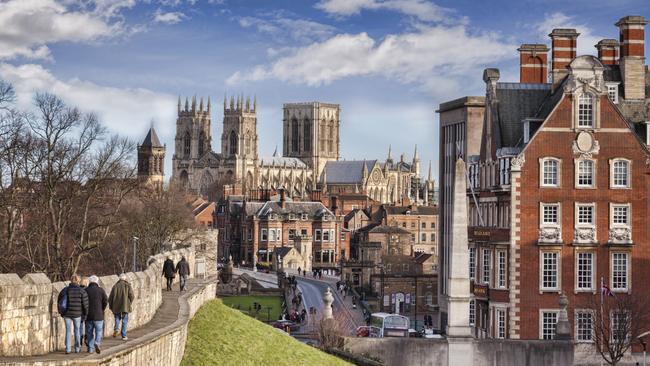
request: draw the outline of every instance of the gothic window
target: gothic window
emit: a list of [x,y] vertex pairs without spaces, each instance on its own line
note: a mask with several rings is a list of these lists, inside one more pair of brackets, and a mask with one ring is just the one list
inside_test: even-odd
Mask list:
[[201,132],[199,137],[198,146],[198,155],[199,157],[203,155],[205,146],[204,144],[205,142],[205,136],[204,132]]
[[297,119],[294,118],[291,122],[290,124],[290,128],[292,136],[291,145],[293,153],[294,152],[298,152],[299,150],[299,125]]
[[594,100],[591,94],[586,93],[579,96],[579,100],[578,107],[578,128],[594,128]]
[[230,146],[229,144],[230,148],[229,152],[232,156],[233,155],[237,154],[238,146],[237,136],[233,130],[230,134],[230,140],[229,138]]
[[329,152],[334,152],[334,143],[335,145],[334,136],[334,122],[332,121],[330,121],[329,130]]
[[303,150],[306,151],[311,151],[311,138],[312,140],[311,131],[311,127],[308,119],[303,122]]
[[187,157],[189,157],[191,150],[191,137],[189,132],[186,132],[184,139],[184,155]]

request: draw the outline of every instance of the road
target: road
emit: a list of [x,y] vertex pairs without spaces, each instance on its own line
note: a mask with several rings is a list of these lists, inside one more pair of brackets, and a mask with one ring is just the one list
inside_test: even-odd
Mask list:
[[350,335],[355,335],[356,327],[363,324],[363,316],[361,310],[357,309],[355,310],[351,308],[351,300],[349,296],[345,301],[342,297],[335,289],[336,285],[328,281],[324,281],[302,277],[297,277],[298,284],[298,288],[302,294],[304,303],[306,310],[313,306],[317,311],[316,319],[320,318],[324,306],[323,297],[327,287],[330,287],[334,300],[332,305],[334,316],[340,319],[346,333]]

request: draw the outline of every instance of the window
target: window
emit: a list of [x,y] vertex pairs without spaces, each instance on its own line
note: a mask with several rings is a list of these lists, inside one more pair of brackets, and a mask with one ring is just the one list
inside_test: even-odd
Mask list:
[[270,241],[277,241],[277,233],[275,229],[270,229],[269,232],[270,236],[269,237]]
[[431,229],[435,229],[435,223],[432,222],[431,225]]
[[630,324],[627,323],[631,320],[630,319],[625,312],[618,311],[612,313],[611,320],[611,338],[613,342],[617,342],[627,338],[629,335]]
[[593,109],[594,111],[594,101],[593,97],[589,94],[586,93],[579,96],[578,113],[578,128],[593,128],[594,126]]
[[555,290],[559,289],[558,279],[559,261],[559,252],[542,252],[541,261],[541,273],[542,277],[541,282],[541,290]]
[[247,238],[249,241],[252,240],[252,228],[248,227],[250,228],[247,228]]
[[541,185],[545,187],[555,187],[559,186],[559,160],[555,159],[548,158],[542,160],[542,180]]
[[593,313],[586,311],[580,311],[576,313],[576,330],[575,332],[577,342],[591,342],[593,339]]
[[330,240],[330,234],[328,230],[323,230],[322,235],[322,240],[325,242],[329,242]]
[[497,280],[497,287],[501,288],[505,288],[506,286],[507,264],[506,259],[507,261],[507,256],[505,251],[498,251],[497,254],[498,265]]
[[[433,304],[433,294],[429,292],[427,292],[425,298],[425,304],[429,306],[432,306]],[[415,299],[415,296],[412,297]]]
[[316,229],[315,232],[315,239],[313,240],[317,241],[321,241],[321,231],[320,229]]
[[476,271],[475,272],[476,266],[476,248],[469,248],[469,276],[470,280],[474,280],[475,279]]
[[426,233],[421,233],[421,242],[426,242]]
[[415,228],[416,227],[416,223],[415,222],[411,222],[411,228]]
[[335,242],[335,231],[334,229],[330,229],[330,242]]
[[261,241],[267,241],[268,239],[267,233],[267,229],[261,229]]
[[577,209],[576,216],[577,218],[576,222],[577,226],[594,226],[595,221],[594,216],[594,204],[576,204]]
[[405,228],[406,228],[407,224],[406,226],[406,222],[402,222],[402,227]]
[[629,260],[628,253],[624,252],[614,252],[611,256],[611,287],[612,291],[627,291],[628,287]]
[[594,161],[590,160],[582,160],[578,162],[577,183],[577,187],[594,187],[594,179],[595,165]]
[[307,236],[307,234],[308,230],[306,229],[301,229],[301,236]]
[[434,242],[435,242],[435,233],[432,233],[431,236],[431,240],[429,241]]
[[191,137],[188,131],[185,135],[184,142],[184,153],[185,157],[189,157],[191,150]]
[[307,151],[311,151],[311,138],[312,140],[311,131],[311,125],[308,119],[303,122],[303,150],[309,152]]
[[496,334],[496,338],[501,339],[505,339],[506,335],[506,313],[505,309],[495,309],[496,315],[497,330]]
[[474,326],[476,321],[475,300],[470,300],[469,305],[469,324],[470,326]]
[[577,252],[577,290],[593,290],[594,266],[594,253],[590,252]]
[[619,159],[612,161],[611,170],[611,188],[630,188],[630,180],[629,176],[630,172],[629,161]]
[[295,236],[295,229],[289,229],[288,234],[288,238],[289,240],[293,240]]
[[540,328],[541,332],[541,339],[546,340],[551,340],[555,338],[555,330],[557,321],[558,313],[557,311],[542,311],[541,316],[541,324]]
[[230,144],[230,148],[229,151],[230,155],[234,155],[238,153],[238,140],[237,136],[234,131],[231,131],[229,140]]
[[611,85],[607,85],[607,89],[608,97],[613,103],[618,104],[618,85],[614,85],[610,84]]
[[483,249],[482,254],[483,252],[482,259],[483,257],[482,264],[482,282],[487,285],[489,285],[490,281],[490,260],[491,254],[489,249]]
[[424,222],[421,223],[421,228],[424,229],[426,229],[426,223]]
[[542,225],[559,225],[559,204],[542,204]]

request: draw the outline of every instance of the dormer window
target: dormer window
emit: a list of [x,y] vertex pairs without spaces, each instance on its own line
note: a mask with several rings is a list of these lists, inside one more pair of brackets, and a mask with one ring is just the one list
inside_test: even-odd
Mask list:
[[608,97],[613,103],[618,104],[618,85],[616,84],[609,84],[608,83],[607,88]]
[[592,95],[587,93],[585,93],[579,96],[578,111],[578,128],[594,128],[594,99]]

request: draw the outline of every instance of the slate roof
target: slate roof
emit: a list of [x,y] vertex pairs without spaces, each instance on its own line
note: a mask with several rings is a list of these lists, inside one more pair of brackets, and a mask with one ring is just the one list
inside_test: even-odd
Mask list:
[[364,163],[367,167],[368,173],[369,175],[377,160],[350,160],[348,161],[328,161],[324,168],[324,174],[326,174],[326,183],[328,184],[363,183],[363,169]]
[[268,201],[256,210],[256,214],[260,217],[267,217],[272,213],[284,216],[292,213],[298,215],[305,213],[309,216],[309,219],[315,219],[320,218],[325,215],[329,215],[333,218],[335,215],[320,202],[290,202],[288,201],[284,203],[284,208],[280,206],[280,202],[276,201]]
[[533,116],[546,97],[550,94],[551,84],[535,84],[499,82],[496,89],[496,95],[498,102],[497,111],[498,115],[502,146],[507,147],[517,146],[523,142],[523,127],[522,120]]
[[275,256],[285,257],[292,249],[295,249],[292,247],[276,247],[274,250]]
[[273,156],[269,157],[260,157],[260,166],[283,166],[286,164],[287,167],[306,168],[307,166],[303,161],[298,158],[292,157],[288,157]]
[[148,147],[163,147],[153,127],[151,127],[148,132],[144,140],[141,145],[141,146]]
[[386,213],[392,215],[406,215],[408,211],[413,215],[438,215],[438,208],[435,206],[385,206]]
[[373,228],[368,232],[373,233],[389,233],[406,234],[410,234],[410,232],[402,228],[398,227],[383,225],[379,226],[377,226]]

